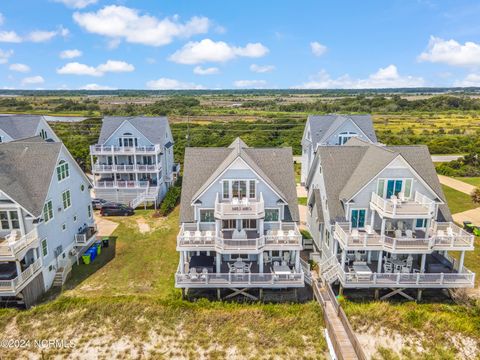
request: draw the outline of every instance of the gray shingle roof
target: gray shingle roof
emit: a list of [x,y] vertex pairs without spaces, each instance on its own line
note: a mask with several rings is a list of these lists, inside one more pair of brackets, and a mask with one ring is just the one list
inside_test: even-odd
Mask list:
[[30,137],[35,136],[38,126],[43,117],[44,116],[38,115],[2,115],[0,118],[0,129],[1,129],[14,139],[21,139]]
[[118,129],[120,125],[127,121],[146,137],[152,144],[158,144],[163,145],[165,141],[165,134],[169,125],[167,117],[152,117],[137,116],[133,117],[104,117],[100,134],[98,144],[104,144],[113,133]]
[[0,144],[0,180],[0,190],[19,204],[35,217],[41,216],[52,177],[62,145],[62,143],[46,142],[34,138],[28,141],[18,141],[2,144]]
[[307,121],[310,125],[310,129],[312,141],[313,144],[323,144],[326,139],[340,126],[346,121],[351,121],[357,125],[373,143],[377,143],[377,138],[375,132],[372,119],[370,115],[352,115],[331,114],[327,115],[309,115]]
[[[427,147],[423,145],[415,146],[378,146],[356,139],[351,139],[346,146],[329,146],[321,147],[318,154],[323,171],[328,202],[328,210],[332,221],[344,220],[345,215],[342,201],[348,200],[353,196],[385,167],[400,154],[437,195],[440,199],[446,203],[446,199],[444,195]],[[440,220],[451,221],[451,215],[447,205],[440,205]]]
[[184,173],[182,187],[180,218],[180,222],[194,222],[194,215],[191,203],[215,178],[239,156],[260,175],[282,197],[288,202],[288,211],[292,221],[299,221],[299,216],[294,173],[292,152],[291,148],[248,148],[243,141],[236,139],[229,148],[185,148]]

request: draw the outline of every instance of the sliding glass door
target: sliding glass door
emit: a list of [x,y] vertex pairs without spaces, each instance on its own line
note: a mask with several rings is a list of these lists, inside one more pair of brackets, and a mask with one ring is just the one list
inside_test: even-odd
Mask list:
[[363,228],[365,227],[365,223],[366,211],[365,209],[352,209],[351,212],[351,220],[352,228]]
[[387,183],[387,188],[386,197],[387,199],[391,197],[393,195],[398,195],[402,190],[402,186],[403,180],[397,180],[399,179],[395,180],[388,180]]

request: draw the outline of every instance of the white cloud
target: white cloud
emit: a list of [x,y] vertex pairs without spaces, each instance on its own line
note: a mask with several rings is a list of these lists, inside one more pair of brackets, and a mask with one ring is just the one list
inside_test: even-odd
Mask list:
[[80,63],[76,62],[71,62],[66,64],[62,67],[56,70],[58,74],[67,75],[79,75],[98,76],[102,76],[108,72],[130,72],[135,70],[134,66],[123,61],[109,60],[106,63],[98,65],[99,66],[95,67]]
[[166,78],[160,78],[156,80],[152,80],[147,82],[147,87],[154,90],[166,90],[187,89],[203,89],[203,86],[192,83],[182,82],[178,80],[174,79]]
[[156,63],[156,59],[151,57],[148,57],[145,59],[148,64],[154,64]]
[[32,31],[27,37],[27,39],[33,42],[45,42],[50,40],[57,35],[57,31]]
[[22,39],[16,32],[12,31],[0,31],[0,42],[17,43],[23,42],[22,41]]
[[5,19],[4,15],[1,13],[0,14],[0,25],[2,25],[4,23]]
[[44,78],[41,76],[34,76],[32,77],[27,77],[22,80],[22,85],[27,85],[42,84],[45,82]]
[[420,77],[406,76],[399,75],[396,65],[390,65],[386,67],[378,69],[375,73],[371,74],[367,79],[353,79],[347,74],[346,74],[334,79],[324,70],[321,71],[309,81],[297,86],[293,88],[315,89],[334,88],[351,89],[374,88],[391,88],[414,87],[420,87],[425,85],[424,79]]
[[68,7],[71,8],[80,9],[85,7],[89,5],[97,3],[98,0],[53,0],[53,1],[58,3],[62,3]]
[[264,80],[238,80],[233,83],[235,87],[244,88],[263,88],[268,83]]
[[311,50],[314,55],[318,57],[322,56],[327,50],[327,47],[324,45],[316,41],[310,43]]
[[82,56],[82,52],[80,50],[76,49],[73,49],[69,50],[65,50],[60,53],[60,58],[65,59],[70,59]]
[[115,88],[108,86],[101,85],[94,83],[90,83],[92,84],[87,84],[82,87],[78,88],[81,90],[115,90]]
[[28,65],[17,63],[13,64],[12,63],[9,67],[10,70],[20,72],[25,73],[30,71],[30,67]]
[[160,46],[168,44],[172,42],[174,38],[181,37],[188,37],[197,34],[206,33],[210,26],[210,20],[205,17],[193,17],[185,23],[181,23],[178,16],[174,16],[170,18],[159,19],[153,16],[141,14],[138,10],[123,6],[111,5],[103,8],[95,12],[90,12],[84,13],[76,12],[72,15],[75,22],[89,32],[108,37],[117,40],[122,39],[131,43],[136,43],[153,46]]
[[196,64],[208,62],[226,62],[238,56],[255,58],[264,56],[270,50],[260,43],[249,43],[244,47],[238,47],[232,46],[222,41],[215,42],[208,38],[197,42],[189,42],[182,47],[182,48],[171,55],[168,59],[174,62],[184,64]]
[[219,69],[216,67],[212,67],[204,68],[200,66],[196,66],[193,70],[194,74],[201,75],[210,75],[217,74],[219,73]]
[[103,73],[108,72],[131,72],[135,70],[135,68],[133,65],[123,61],[108,60],[106,63],[102,64],[97,67],[97,70]]
[[276,69],[274,65],[261,65],[253,64],[251,65],[250,66],[250,70],[253,72],[260,73],[264,73],[271,72]]
[[459,80],[455,81],[453,85],[456,87],[480,87],[480,74],[472,73],[466,76],[463,80]]
[[9,50],[5,51],[1,49],[0,50],[0,64],[4,64],[8,62],[9,58],[13,55],[13,50]]
[[418,56],[418,61],[426,61],[436,63],[443,63],[454,66],[462,66],[471,67],[480,65],[480,44],[473,42],[465,42],[463,45],[453,39],[449,40],[445,40],[437,37],[431,36],[426,50]]

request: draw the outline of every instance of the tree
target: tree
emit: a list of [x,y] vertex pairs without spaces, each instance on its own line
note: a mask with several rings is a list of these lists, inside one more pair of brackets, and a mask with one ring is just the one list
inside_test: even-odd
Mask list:
[[472,202],[475,204],[480,205],[480,187],[477,187],[472,191],[471,196]]

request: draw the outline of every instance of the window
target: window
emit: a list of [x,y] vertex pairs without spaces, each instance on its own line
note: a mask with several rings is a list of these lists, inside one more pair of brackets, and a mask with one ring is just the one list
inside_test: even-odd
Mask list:
[[256,219],[243,219],[242,222],[242,228],[245,229],[256,229],[257,227],[257,223]]
[[228,180],[224,180],[223,183],[223,194],[222,198],[225,199],[229,199],[229,182]]
[[69,177],[69,164],[62,160],[57,167],[57,177],[58,181],[61,181]]
[[62,195],[63,206],[64,210],[68,209],[71,205],[71,195],[69,190],[67,190],[63,192]]
[[213,223],[215,222],[214,211],[213,209],[201,209],[200,212],[200,222],[205,223]]
[[16,211],[0,211],[0,228],[3,230],[18,229],[20,228],[19,221],[18,212]]
[[351,218],[352,228],[364,228],[365,226],[366,209],[352,209],[351,212]]
[[3,137],[1,135],[0,137],[0,143],[4,142],[3,141]]
[[41,242],[42,253],[43,257],[46,257],[48,254],[48,248],[47,239],[43,239]]
[[82,192],[85,190],[85,186],[82,184],[80,188]]
[[354,132],[343,132],[339,134],[339,141],[338,145],[344,145],[347,141],[353,137],[359,136],[358,135],[358,134]]
[[236,227],[236,220],[230,219],[226,219],[228,220],[222,220],[222,228],[225,229],[235,229]]
[[230,254],[230,259],[231,261],[235,260],[239,258],[243,260],[247,260],[249,259],[249,255],[247,254]]
[[416,226],[414,227],[421,229],[427,228],[426,227],[427,223],[427,219],[417,219],[416,222]]
[[66,231],[67,227],[66,223],[62,224],[62,231]]
[[243,180],[236,180],[232,181],[232,197],[236,197],[241,199],[247,196],[247,181]]
[[254,198],[256,197],[256,181],[254,180],[250,180],[249,183],[249,198],[253,199]]
[[404,195],[406,198],[410,198],[411,197],[412,183],[412,179],[407,179],[405,180],[404,189]]
[[377,195],[378,195],[383,198],[384,195],[385,179],[380,179],[378,180],[377,191]]
[[42,139],[46,140],[47,138],[47,133],[43,128],[40,133],[40,137],[42,137]]
[[88,217],[91,218],[92,216],[92,212],[91,205],[88,205],[87,207]]
[[75,222],[77,222],[77,215],[74,215],[73,220]]
[[45,223],[49,222],[54,216],[53,209],[53,205],[51,200],[44,204],[43,216]]
[[264,221],[268,222],[279,221],[279,209],[265,209],[265,219]]

